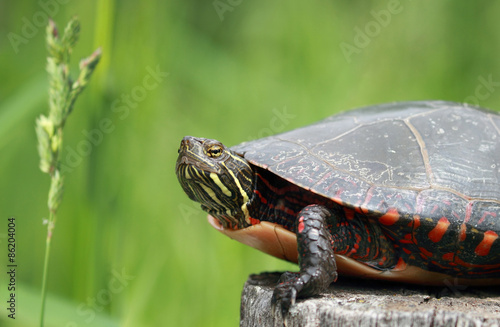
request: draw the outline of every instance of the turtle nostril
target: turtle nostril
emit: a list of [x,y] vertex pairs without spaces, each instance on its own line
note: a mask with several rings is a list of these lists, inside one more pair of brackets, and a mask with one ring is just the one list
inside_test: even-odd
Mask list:
[[187,149],[189,148],[191,144],[190,139],[189,137],[184,137],[181,142],[180,149]]

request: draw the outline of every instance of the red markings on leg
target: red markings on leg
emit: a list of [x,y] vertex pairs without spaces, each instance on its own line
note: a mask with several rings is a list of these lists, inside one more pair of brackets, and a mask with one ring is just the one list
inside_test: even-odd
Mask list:
[[301,234],[304,229],[304,221],[303,223],[304,218],[302,215],[299,219],[298,230],[299,234],[300,232]]

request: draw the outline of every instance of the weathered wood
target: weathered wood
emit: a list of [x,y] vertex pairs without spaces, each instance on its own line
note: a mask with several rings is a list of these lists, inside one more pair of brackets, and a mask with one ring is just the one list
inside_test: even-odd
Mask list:
[[[328,292],[318,297],[305,300],[299,300],[291,309],[287,319],[287,326],[375,326],[379,327],[392,326],[396,327],[407,326],[500,326],[500,287],[496,286],[488,288],[468,287],[451,282],[446,287],[429,287],[401,284],[384,283],[375,281],[350,279],[341,276],[338,281],[331,286]],[[279,309],[272,315],[270,301],[273,289],[281,273],[265,273],[258,275],[251,275],[243,288],[240,327],[263,326],[284,326]]]

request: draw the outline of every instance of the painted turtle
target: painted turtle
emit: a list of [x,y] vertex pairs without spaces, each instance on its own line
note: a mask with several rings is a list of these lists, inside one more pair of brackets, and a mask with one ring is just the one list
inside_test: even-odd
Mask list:
[[500,285],[500,115],[477,107],[442,101],[424,101],[386,104],[367,107],[332,116],[314,124],[285,133],[248,142],[229,148],[217,141],[187,136],[181,142],[176,170],[180,184],[191,199],[200,202],[202,209],[209,213],[209,221],[216,228],[232,238],[280,258],[299,263],[300,273],[285,273],[273,292],[272,305],[281,304],[282,313],[286,314],[296,298],[316,295],[337,279],[337,273],[369,278],[435,285]]

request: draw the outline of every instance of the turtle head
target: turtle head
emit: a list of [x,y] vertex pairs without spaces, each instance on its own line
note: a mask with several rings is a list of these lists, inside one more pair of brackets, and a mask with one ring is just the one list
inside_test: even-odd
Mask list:
[[254,173],[249,163],[243,158],[216,140],[185,136],[182,141],[178,152],[179,154],[176,165],[176,175],[185,193],[193,200],[199,202],[204,210],[217,219],[224,228],[243,228],[249,226],[249,215],[247,206],[252,198],[254,183]]

